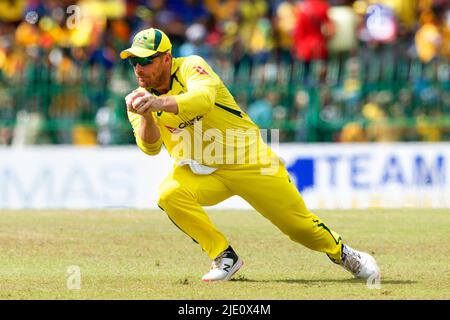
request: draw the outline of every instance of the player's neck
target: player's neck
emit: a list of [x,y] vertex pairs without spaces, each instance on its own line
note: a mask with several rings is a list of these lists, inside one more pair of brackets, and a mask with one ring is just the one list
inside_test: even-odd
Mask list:
[[165,94],[170,91],[171,78],[170,69],[165,72],[164,75],[162,83],[162,85],[157,88],[152,89],[162,94]]

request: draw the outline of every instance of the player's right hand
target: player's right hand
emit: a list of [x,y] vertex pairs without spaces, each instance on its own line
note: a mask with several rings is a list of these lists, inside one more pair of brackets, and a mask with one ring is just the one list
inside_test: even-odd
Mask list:
[[138,89],[135,89],[129,94],[125,97],[125,100],[127,108],[128,111],[131,112],[137,113],[136,110],[135,106],[133,106],[133,102],[138,98],[144,96],[145,94],[144,92]]

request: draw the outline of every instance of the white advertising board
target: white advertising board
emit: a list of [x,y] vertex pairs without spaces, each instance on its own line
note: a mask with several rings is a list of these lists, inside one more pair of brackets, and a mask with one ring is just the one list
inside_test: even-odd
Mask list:
[[[450,143],[394,143],[390,144],[283,144],[274,149],[281,157],[310,209],[340,209],[382,207],[390,208],[419,207],[450,208]],[[164,150],[156,157],[147,156],[134,146],[81,148],[69,146],[37,146],[22,148],[0,147],[0,208],[6,209],[25,208],[157,208],[158,186],[171,169],[172,161]],[[244,201],[237,197],[233,197],[213,208],[250,208]]]

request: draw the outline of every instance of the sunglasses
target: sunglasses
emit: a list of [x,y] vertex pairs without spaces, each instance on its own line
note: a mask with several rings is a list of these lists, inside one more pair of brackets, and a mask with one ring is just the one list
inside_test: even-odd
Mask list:
[[142,66],[145,66],[152,63],[154,59],[164,54],[165,53],[158,53],[148,57],[140,57],[132,56],[134,57],[129,57],[128,60],[133,67],[134,67],[138,64]]

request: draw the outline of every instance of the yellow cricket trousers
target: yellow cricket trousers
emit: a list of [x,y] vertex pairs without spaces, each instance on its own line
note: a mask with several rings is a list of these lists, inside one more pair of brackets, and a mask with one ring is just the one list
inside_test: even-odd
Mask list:
[[213,224],[202,207],[217,204],[234,195],[238,195],[248,202],[251,206],[269,220],[293,240],[313,250],[323,252],[333,259],[340,260],[342,247],[341,237],[330,229],[315,215],[308,211],[300,194],[295,186],[291,181],[284,165],[280,163],[278,172],[273,175],[261,175],[260,167],[253,165],[244,166],[240,169],[219,169],[209,175],[195,175],[187,165],[176,167],[163,181],[159,189],[159,206],[177,226],[199,244],[212,260],[229,246],[227,239]]

